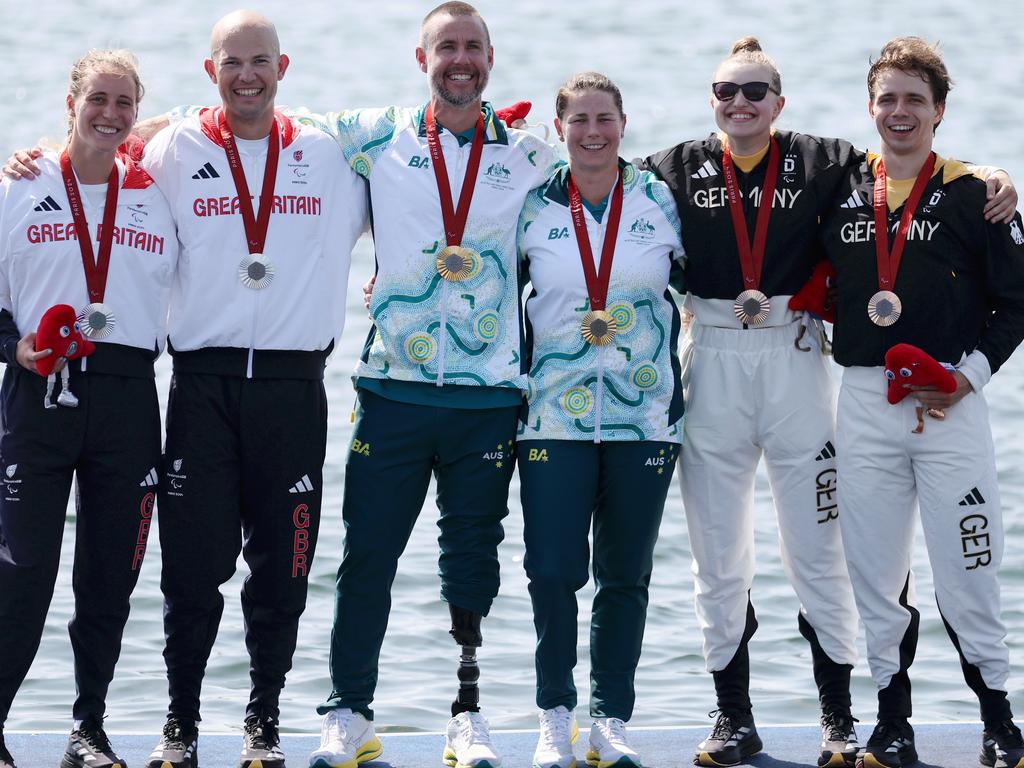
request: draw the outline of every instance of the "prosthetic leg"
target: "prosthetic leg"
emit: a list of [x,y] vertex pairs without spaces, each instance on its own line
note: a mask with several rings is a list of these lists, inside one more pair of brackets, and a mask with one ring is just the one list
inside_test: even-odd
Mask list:
[[480,675],[477,660],[476,649],[482,645],[482,638],[480,627],[482,616],[477,613],[449,604],[452,626],[450,633],[455,641],[461,648],[458,672],[459,688],[457,698],[452,702],[451,711],[453,718],[462,712],[480,712],[478,679]]

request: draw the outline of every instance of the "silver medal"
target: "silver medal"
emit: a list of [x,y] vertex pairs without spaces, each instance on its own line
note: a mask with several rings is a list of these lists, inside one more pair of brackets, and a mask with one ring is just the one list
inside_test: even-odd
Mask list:
[[110,307],[104,303],[96,302],[87,305],[80,311],[76,318],[84,335],[91,340],[101,340],[110,336],[116,325],[116,318]]
[[238,274],[240,282],[249,289],[260,290],[270,285],[274,277],[274,268],[268,257],[261,253],[250,253],[239,263]]

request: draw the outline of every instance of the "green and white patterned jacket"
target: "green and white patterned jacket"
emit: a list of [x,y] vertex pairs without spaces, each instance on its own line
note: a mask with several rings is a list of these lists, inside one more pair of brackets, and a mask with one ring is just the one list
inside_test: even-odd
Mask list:
[[[493,386],[526,389],[516,257],[516,223],[528,192],[548,179],[555,160],[553,148],[529,133],[505,128],[488,103],[484,104],[485,142],[462,245],[481,255],[470,277],[460,282],[445,281],[435,269],[435,255],[446,245],[436,180],[431,166],[424,119],[426,107],[352,110],[321,116],[296,113],[297,120],[321,127],[336,138],[353,169],[368,181],[377,269],[370,311],[374,322],[355,376],[441,384]],[[470,151],[451,131],[438,130],[455,205],[459,198]]]
[[[533,287],[526,302],[526,334],[530,357],[528,411],[517,440],[652,440],[682,443],[683,400],[677,346],[681,318],[669,289],[670,272],[676,278],[685,260],[678,214],[667,185],[652,175],[622,161],[624,196],[605,309],[617,320],[618,332],[612,342],[600,347],[584,341],[580,331],[582,318],[590,309],[586,284],[569,207],[567,166],[556,171],[547,183],[530,194],[520,218],[518,244],[523,270]],[[584,214],[595,260],[599,262],[608,212],[599,223],[585,207]]]

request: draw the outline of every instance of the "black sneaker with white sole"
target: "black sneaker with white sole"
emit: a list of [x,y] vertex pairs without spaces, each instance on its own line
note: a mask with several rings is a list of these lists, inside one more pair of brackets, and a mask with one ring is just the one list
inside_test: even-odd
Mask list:
[[979,758],[980,765],[990,768],[1024,768],[1024,739],[1020,730],[1010,719],[995,723],[986,723],[982,738],[982,749]]
[[198,730],[193,722],[180,719],[172,714],[167,720],[163,728],[160,740],[149,757],[145,768],[198,768]]
[[239,761],[238,768],[284,768],[285,764],[284,755],[279,746],[278,722],[275,718],[252,715],[246,719],[243,730],[243,747]]
[[914,730],[906,719],[897,719],[880,720],[876,725],[858,765],[864,768],[902,768],[917,761],[918,757],[914,742]]
[[4,733],[2,728],[0,728],[0,768],[16,768],[13,757],[7,748],[4,739]]
[[87,720],[71,732],[66,750],[61,761],[61,768],[125,768],[125,763],[114,751],[101,725],[92,720]]
[[[718,717],[708,737],[698,745],[693,761],[696,766],[734,766],[740,764],[744,759],[761,751],[763,745],[757,733],[752,716],[748,713],[735,713],[717,712]],[[715,716],[714,710],[710,715]]]
[[851,768],[855,765],[860,747],[854,727],[855,719],[849,711],[835,711],[823,713],[820,720],[822,733],[821,752],[817,763],[820,768]]

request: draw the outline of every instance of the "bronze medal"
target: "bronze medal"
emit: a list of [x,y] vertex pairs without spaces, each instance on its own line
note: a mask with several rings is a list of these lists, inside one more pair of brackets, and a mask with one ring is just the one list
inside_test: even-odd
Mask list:
[[891,326],[899,320],[903,309],[900,299],[893,290],[914,214],[935,167],[936,155],[932,151],[919,171],[911,192],[905,203],[891,251],[888,242],[888,215],[886,182],[887,178],[884,162],[880,157],[876,164],[873,188],[873,215],[875,226],[875,247],[879,290],[868,299],[867,314],[872,323],[881,327]]
[[613,315],[603,310],[595,310],[587,313],[584,317],[581,324],[581,335],[587,343],[602,346],[609,344],[614,338],[617,332],[617,323]]
[[740,322],[746,325],[762,325],[768,317],[770,310],[770,303],[766,295],[758,290],[752,289],[741,292],[734,301],[734,313]]
[[888,327],[897,322],[902,312],[902,305],[900,299],[894,292],[887,290],[880,290],[871,297],[867,305],[867,313],[870,320],[876,325],[882,327]]
[[722,163],[727,195],[745,288],[737,297],[734,303],[734,314],[743,325],[761,326],[767,319],[770,311],[770,303],[766,295],[758,289],[765,256],[768,226],[771,215],[778,174],[780,150],[776,139],[771,137],[767,164],[761,197],[758,207],[753,243],[751,243],[731,152],[727,146],[723,151]]

